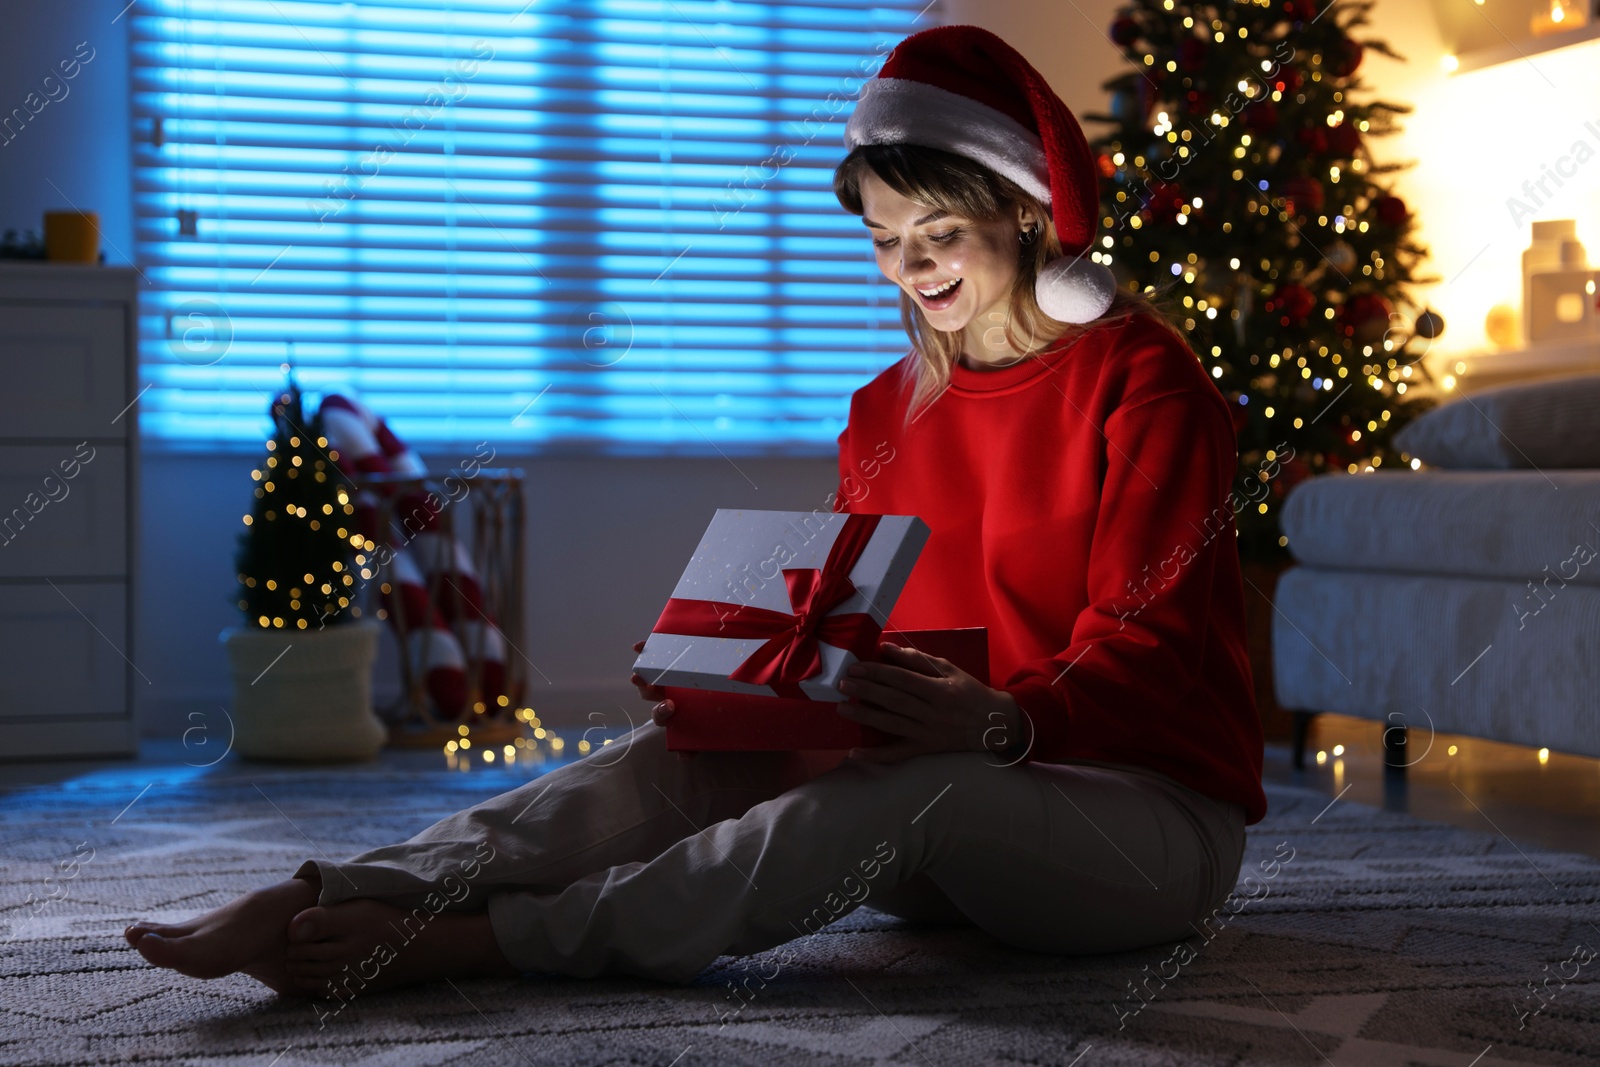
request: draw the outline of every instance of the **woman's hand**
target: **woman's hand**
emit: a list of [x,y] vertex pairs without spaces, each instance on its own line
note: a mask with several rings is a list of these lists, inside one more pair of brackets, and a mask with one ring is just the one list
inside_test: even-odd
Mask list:
[[[839,704],[840,715],[897,737],[881,745],[851,750],[850,756],[868,761],[890,763],[926,753],[952,751],[1024,752],[1031,741],[1031,730],[1020,707],[1009,693],[987,686],[946,659],[888,643],[881,648],[879,662],[853,664],[838,686],[850,699]],[[1019,755],[1000,761],[1015,762]]]
[[[652,709],[652,719],[657,725],[664,726],[675,711],[673,701],[665,699],[665,693],[662,687],[645,683],[644,679],[635,672],[629,679],[638,689],[641,696],[645,699],[659,702]],[[637,653],[642,652],[646,641],[642,640],[634,643],[633,650]]]

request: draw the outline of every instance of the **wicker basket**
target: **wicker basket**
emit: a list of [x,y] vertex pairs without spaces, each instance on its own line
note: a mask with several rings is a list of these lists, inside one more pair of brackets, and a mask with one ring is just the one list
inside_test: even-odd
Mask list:
[[257,627],[231,627],[219,635],[227,648],[234,685],[234,751],[250,759],[323,761],[372,759],[387,741],[387,730],[372,711],[372,676],[381,627],[375,622],[362,620],[311,631],[268,630]]

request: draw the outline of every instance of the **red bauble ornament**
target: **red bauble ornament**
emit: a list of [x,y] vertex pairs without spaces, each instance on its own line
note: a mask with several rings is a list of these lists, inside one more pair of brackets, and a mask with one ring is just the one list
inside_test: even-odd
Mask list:
[[1401,198],[1390,195],[1384,195],[1376,199],[1373,205],[1376,216],[1381,224],[1392,227],[1397,227],[1403,224],[1409,217],[1409,212],[1405,203]]
[[1355,155],[1361,144],[1361,134],[1352,123],[1345,122],[1329,129],[1326,136],[1328,154],[1340,158],[1350,158]]
[[1296,131],[1296,137],[1306,149],[1308,153],[1315,155],[1325,155],[1329,149],[1328,129],[1324,126],[1318,125],[1302,127]]
[[1114,20],[1110,28],[1110,36],[1113,41],[1120,46],[1127,47],[1139,39],[1141,31],[1137,22],[1131,17],[1125,15]]
[[1103,153],[1097,156],[1096,162],[1099,175],[1104,178],[1113,178],[1117,169],[1110,155]]
[[1186,92],[1186,98],[1191,110],[1197,113],[1203,113],[1209,111],[1213,105],[1210,94],[1203,90],[1197,89],[1192,89]]
[[1316,5],[1314,0],[1285,0],[1284,9],[1288,18],[1297,21],[1304,21],[1314,18],[1316,14]]
[[1176,62],[1180,69],[1193,72],[1199,70],[1203,65],[1208,52],[1207,45],[1197,37],[1186,37],[1179,43],[1176,53]]
[[1304,322],[1316,305],[1316,297],[1309,289],[1297,283],[1289,283],[1279,288],[1275,294],[1264,303],[1264,308],[1269,312],[1276,312],[1279,316],[1280,324],[1286,326],[1298,326]]
[[1277,107],[1269,100],[1261,100],[1246,107],[1244,111],[1244,123],[1247,129],[1254,133],[1263,133],[1272,131],[1277,128],[1279,117]]
[[1303,82],[1303,76],[1296,67],[1284,67],[1280,71],[1273,87],[1287,96],[1291,96],[1298,91]]
[[1171,222],[1177,217],[1186,198],[1180,187],[1174,183],[1159,182],[1151,187],[1149,200],[1146,205],[1153,219],[1164,222]]
[[1332,69],[1335,76],[1343,78],[1352,75],[1360,65],[1363,57],[1364,50],[1362,45],[1346,37],[1332,62]]
[[1321,211],[1325,200],[1324,190],[1320,182],[1313,178],[1301,176],[1289,179],[1284,188],[1284,192],[1293,205],[1293,214],[1302,215],[1312,215]]
[[1375,293],[1365,293],[1352,296],[1342,305],[1336,317],[1337,326],[1345,335],[1363,344],[1375,344],[1387,330],[1393,313],[1392,307],[1384,297]]

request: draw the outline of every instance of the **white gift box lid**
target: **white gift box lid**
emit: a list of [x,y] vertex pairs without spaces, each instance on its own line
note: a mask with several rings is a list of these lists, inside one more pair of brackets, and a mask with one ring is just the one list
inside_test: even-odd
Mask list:
[[[675,599],[710,601],[737,607],[743,605],[789,614],[794,611],[783,569],[822,569],[850,513],[718,509],[671,595]],[[649,684],[766,696],[780,695],[773,686],[742,682],[729,676],[769,639],[765,636],[727,638],[654,632],[649,637],[632,668]],[[883,628],[931,531],[918,516],[880,515],[866,545],[848,576],[856,591],[827,612],[827,616],[864,613]],[[836,687],[845,670],[858,659],[853,653],[818,639],[821,672],[799,682],[799,688],[808,699],[837,702],[845,697]]]

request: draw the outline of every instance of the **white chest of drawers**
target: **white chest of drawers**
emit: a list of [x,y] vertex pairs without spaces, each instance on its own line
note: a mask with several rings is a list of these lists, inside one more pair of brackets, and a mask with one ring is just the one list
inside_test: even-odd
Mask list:
[[137,670],[133,623],[137,509],[137,273],[131,269],[0,260],[0,760],[130,755],[138,749],[133,686],[144,683]]

